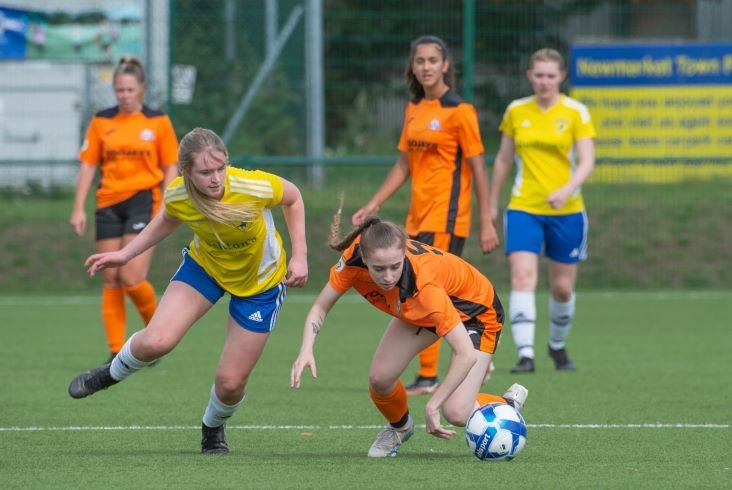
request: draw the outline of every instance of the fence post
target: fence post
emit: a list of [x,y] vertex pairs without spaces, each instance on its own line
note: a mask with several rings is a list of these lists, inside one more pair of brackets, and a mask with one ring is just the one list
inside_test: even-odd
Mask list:
[[465,100],[473,103],[474,81],[475,21],[475,0],[464,0],[463,5],[463,91],[462,95]]
[[322,0],[306,0],[305,44],[307,108],[307,155],[310,163],[309,170],[312,184],[317,188],[323,187],[323,164],[325,129],[324,119],[323,52],[322,5]]

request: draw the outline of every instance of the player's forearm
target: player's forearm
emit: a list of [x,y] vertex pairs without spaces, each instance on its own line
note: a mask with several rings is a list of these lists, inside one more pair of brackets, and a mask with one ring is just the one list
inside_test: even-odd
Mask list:
[[283,205],[283,212],[291,244],[291,253],[293,257],[307,258],[307,245],[305,229],[305,210],[304,203],[301,197],[291,204]]
[[485,164],[483,154],[471,158],[469,161],[472,170],[474,190],[478,206],[479,215],[481,222],[486,219],[490,221],[490,191],[487,172],[485,168]]
[[303,337],[302,339],[300,353],[311,353],[313,349],[317,336],[320,332],[324,322],[326,314],[321,308],[316,305],[314,305],[310,310],[306,318],[303,330]]
[[465,379],[470,370],[476,362],[477,358],[474,350],[471,348],[463,352],[453,353],[448,369],[444,378],[429,400],[428,404],[431,408],[436,409],[442,406],[445,401],[457,388]]
[[378,207],[402,187],[408,178],[409,176],[409,168],[406,160],[406,156],[400,156],[400,157],[387,175],[384,181],[379,189],[370,200],[369,203],[374,206]]
[[95,175],[96,167],[82,162],[80,166],[75,192],[73,209],[78,210],[83,210],[88,193]]
[[574,193],[579,188],[580,188],[593,172],[595,164],[595,160],[594,141],[591,139],[585,139],[577,141],[578,158],[579,162],[569,181],[566,185],[570,193]]
[[156,245],[173,232],[180,224],[180,222],[171,217],[163,211],[155,215],[149,224],[129,243],[122,249],[130,260],[152,247]]
[[498,209],[498,203],[500,198],[502,186],[503,186],[508,175],[511,165],[511,160],[507,158],[499,152],[494,161],[493,170],[491,178],[489,199],[492,206]]

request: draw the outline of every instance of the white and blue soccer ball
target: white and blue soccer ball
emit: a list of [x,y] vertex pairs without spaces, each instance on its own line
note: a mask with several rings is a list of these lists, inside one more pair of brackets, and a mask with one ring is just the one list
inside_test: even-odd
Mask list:
[[478,459],[490,461],[505,460],[512,460],[524,447],[527,437],[527,430],[525,422],[521,414],[510,405],[499,403],[489,403],[475,410],[468,420],[465,427],[465,433],[467,444],[471,451]]

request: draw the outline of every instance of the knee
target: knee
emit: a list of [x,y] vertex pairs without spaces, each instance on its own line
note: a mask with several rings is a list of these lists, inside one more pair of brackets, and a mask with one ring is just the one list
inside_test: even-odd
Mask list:
[[394,388],[395,380],[388,380],[383,377],[373,373],[369,375],[369,385],[370,389],[376,393],[381,395],[385,395],[391,392]]
[[222,402],[229,404],[237,403],[242,397],[245,391],[245,388],[248,381],[249,373],[238,373],[223,371],[217,372],[215,380],[217,395]]
[[141,275],[136,273],[132,273],[128,271],[121,271],[119,275],[118,282],[120,286],[127,289],[132,288],[136,286],[145,280],[145,277]]
[[170,352],[175,346],[175,342],[165,336],[154,332],[148,329],[144,329],[136,335],[133,347],[134,351],[133,353],[138,359],[146,361],[158,359]]
[[470,415],[470,411],[465,409],[464,407],[460,407],[447,405],[443,409],[443,416],[446,421],[455,426],[464,427]]
[[558,284],[552,288],[552,296],[554,300],[560,303],[567,303],[572,299],[573,291],[572,287],[570,285]]
[[519,291],[533,291],[535,288],[536,275],[526,270],[520,269],[512,272],[511,277],[511,284],[512,290]]

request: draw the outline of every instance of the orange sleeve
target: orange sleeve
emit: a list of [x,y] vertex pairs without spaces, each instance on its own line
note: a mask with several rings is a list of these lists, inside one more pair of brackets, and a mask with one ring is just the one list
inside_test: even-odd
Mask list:
[[177,163],[178,159],[178,141],[172,123],[167,115],[162,118],[160,132],[160,141],[158,147],[158,161],[161,167],[166,167]]
[[421,311],[423,317],[431,322],[436,328],[437,335],[441,337],[447,334],[457,325],[461,323],[461,318],[443,288],[433,285],[425,285],[421,290],[418,295],[414,298],[417,302],[417,306]]
[[409,120],[410,109],[412,104],[410,102],[405,109],[404,121],[400,138],[398,145],[398,148],[401,152],[406,153],[408,152],[407,133],[407,124]]
[[329,283],[333,289],[342,294],[349,290],[353,284],[353,280],[356,274],[354,268],[346,266],[346,262],[348,258],[346,255],[347,252],[352,251],[352,247],[342,255],[337,263],[330,268]]
[[481,137],[479,128],[477,111],[471,104],[459,104],[457,112],[457,116],[459,141],[460,147],[464,149],[464,157],[469,158],[484,153],[484,147]]
[[102,151],[102,142],[98,132],[99,121],[95,116],[91,121],[88,128],[81,148],[78,155],[78,159],[82,162],[92,165],[98,165],[101,159]]

